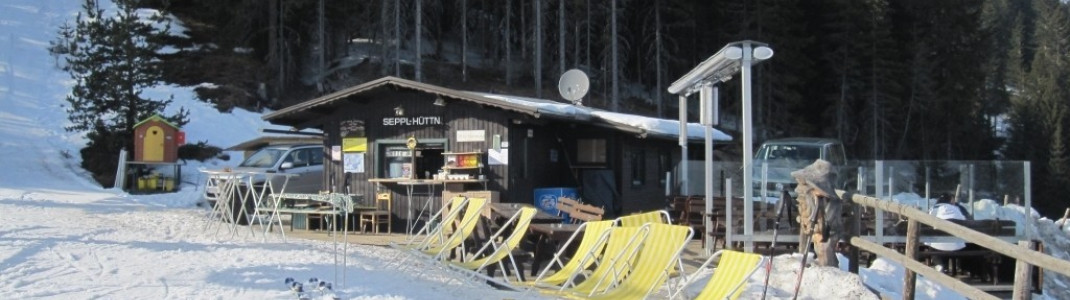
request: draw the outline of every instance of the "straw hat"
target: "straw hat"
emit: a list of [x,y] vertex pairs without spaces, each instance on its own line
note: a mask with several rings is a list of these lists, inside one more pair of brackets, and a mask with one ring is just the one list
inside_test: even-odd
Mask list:
[[822,193],[830,197],[836,197],[836,195],[833,186],[830,182],[830,178],[834,178],[836,174],[832,172],[831,164],[827,161],[818,158],[815,162],[807,166],[802,169],[791,172],[791,176],[801,183],[804,183],[812,187],[817,189]]

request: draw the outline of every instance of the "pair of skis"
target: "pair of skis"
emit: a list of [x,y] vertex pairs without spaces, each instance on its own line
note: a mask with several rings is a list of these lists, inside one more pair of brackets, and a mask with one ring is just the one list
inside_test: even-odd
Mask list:
[[[791,207],[793,204],[791,196],[787,188],[784,188],[781,193],[781,197],[777,206],[774,224],[773,235],[773,239],[768,251],[768,255],[770,259],[766,267],[766,275],[761,299],[766,299],[770,279],[773,269],[775,250],[780,222],[786,213],[788,221],[788,229],[790,229]],[[807,235],[805,246],[801,248],[803,253],[800,265],[800,270],[796,281],[792,299],[797,299],[798,293],[800,288],[808,252],[812,242],[812,238]],[[810,224],[815,224],[817,215],[817,207],[811,208]]]
[[[308,281],[308,285],[319,292],[321,296],[328,296],[334,299],[341,299],[334,294],[332,284],[326,281],[321,281],[315,277],[311,277]],[[302,300],[311,299],[312,291],[306,291],[304,284],[289,277],[287,277],[284,282],[297,297],[297,298]]]

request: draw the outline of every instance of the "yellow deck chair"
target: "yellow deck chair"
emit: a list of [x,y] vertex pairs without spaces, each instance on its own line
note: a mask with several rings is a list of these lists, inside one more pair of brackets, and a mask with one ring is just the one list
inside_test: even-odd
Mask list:
[[[600,221],[591,221],[583,223],[563,245],[534,280],[521,283],[523,285],[558,286],[567,281],[574,272],[586,269],[602,258],[601,254],[605,248],[610,228],[615,224],[615,220],[604,220]],[[566,262],[561,261],[564,253],[580,234],[582,235],[571,259]],[[583,259],[583,254],[592,253],[597,254],[591,259]],[[558,267],[557,271],[549,275],[550,269]]]
[[416,249],[438,260],[444,259],[449,252],[455,248],[463,246],[463,242],[468,239],[476,226],[487,201],[485,198],[469,198],[460,221],[456,226],[456,230],[450,234],[441,243],[434,245],[428,244],[426,248],[420,249]]
[[[596,266],[594,270],[587,274],[581,270],[572,273],[569,277],[561,286],[554,289],[540,289],[541,293],[559,296],[566,296],[574,294],[579,294],[583,295],[600,293],[617,283],[615,279],[620,278],[625,274],[615,273],[627,271],[626,266],[631,265],[640,252],[641,246],[651,233],[648,224],[641,227],[611,227],[606,244],[602,262]],[[585,255],[579,259],[588,260],[594,260],[597,254],[592,252]],[[576,283],[580,275],[584,277],[583,281]]]
[[616,218],[619,222],[620,226],[628,227],[641,226],[646,223],[667,224],[672,224],[670,214],[664,210],[658,210],[624,216]]
[[[504,277],[508,273],[502,260],[508,259],[517,282],[522,281],[521,274],[517,266],[516,261],[512,255],[512,251],[517,248],[528,230],[529,226],[537,211],[535,207],[523,207],[515,214],[509,220],[502,224],[500,229],[477,251],[472,255],[465,257],[459,262],[449,262],[450,266],[456,269],[467,271],[473,276],[481,276],[488,280],[497,281],[497,279],[478,273],[491,264],[497,264]],[[500,242],[494,242],[505,233],[511,226],[511,233]]]
[[451,198],[449,204],[443,207],[437,212],[413,235],[400,245],[409,245],[414,246],[409,248],[419,248],[419,245],[432,245],[441,243],[452,233],[461,214],[469,201],[467,197],[459,196]]
[[[651,211],[618,217],[617,220],[621,226],[640,226],[647,223],[656,224],[673,224],[669,212],[664,210],[654,210],[656,211]],[[680,265],[679,270],[683,271],[683,264],[682,260],[678,260],[677,264]],[[677,269],[673,269],[672,275],[676,275]]]
[[[419,233],[402,244],[390,243],[390,247],[401,250],[392,260],[394,263],[388,264],[387,268],[398,268],[404,265],[409,260],[403,255],[424,253],[433,257],[437,256],[438,252],[451,250],[466,239],[477,223],[479,212],[485,206],[486,200],[482,198],[474,198],[456,197],[451,199],[450,207],[441,209],[439,214],[443,217],[433,217],[431,221],[438,219],[443,220],[436,225],[429,221]],[[464,229],[468,229],[464,236],[453,237],[454,235],[461,234]],[[451,248],[447,243],[454,243]],[[430,252],[435,254],[425,253]]]
[[[641,247],[641,251],[634,264],[618,266],[612,273],[617,275],[604,278],[596,286],[609,285],[605,291],[599,294],[597,288],[588,294],[572,294],[567,296],[571,298],[584,299],[644,299],[665,283],[679,258],[681,253],[692,238],[693,230],[690,226],[685,226],[666,224],[650,224],[650,235],[646,239]],[[619,276],[624,276],[622,280]]]
[[460,224],[465,212],[469,206],[471,199],[463,196],[452,197],[449,205],[445,206],[428,221],[416,235],[423,240],[417,248],[425,248],[443,243],[453,234]]
[[702,290],[695,299],[729,299],[733,300],[738,299],[745,287],[748,278],[767,262],[766,257],[758,254],[741,252],[729,250],[722,250],[715,253],[698,268],[695,273],[696,274],[708,267],[712,261],[719,257],[719,262],[713,274]]
[[[576,249],[574,257],[578,256],[582,253],[594,253],[593,259],[574,259],[569,260],[570,265],[575,264],[576,268],[568,265],[564,266],[550,277],[542,278],[545,272],[551,268],[554,262],[560,264],[559,258],[576,234],[580,233],[580,229],[576,232],[555,256],[553,261],[543,270],[533,283],[539,285],[561,286],[568,279],[572,272],[585,269],[589,267],[591,263],[596,262],[601,256],[602,250],[597,247],[604,248],[607,240],[599,235],[589,235],[585,233],[584,237],[580,244]],[[639,227],[649,223],[660,223],[668,220],[668,213],[664,211],[651,211],[651,212],[636,214],[620,217],[614,220],[592,221],[585,222],[581,227],[587,227],[583,232],[588,232],[592,230],[596,232],[601,231],[605,234],[609,233],[605,231],[610,227],[616,225],[623,227]],[[592,251],[582,251],[587,241],[593,241],[598,243],[592,247]],[[618,250],[609,250],[605,253],[610,253]],[[601,241],[597,240],[601,237]]]

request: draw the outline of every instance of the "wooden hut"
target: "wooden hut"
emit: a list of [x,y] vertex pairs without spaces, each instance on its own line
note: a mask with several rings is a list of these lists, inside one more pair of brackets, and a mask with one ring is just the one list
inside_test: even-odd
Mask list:
[[[414,180],[440,182],[446,186],[428,187],[432,195],[439,195],[442,190],[489,190],[497,192],[503,202],[532,203],[536,191],[543,188],[576,188],[584,201],[606,208],[607,217],[635,211],[665,208],[665,173],[671,171],[681,159],[678,143],[678,121],[616,113],[549,100],[461,91],[393,77],[384,77],[279,110],[262,117],[267,121],[296,129],[317,128],[324,132],[324,152],[333,159],[325,167],[324,186],[331,191],[347,191],[373,200],[377,191],[394,193],[394,199],[404,199],[411,190],[390,183]],[[690,123],[690,141],[701,142],[700,125]],[[393,206],[395,213],[405,218],[409,203],[400,201]],[[717,140],[723,141],[731,139],[718,131]],[[423,206],[422,196],[410,205]],[[476,167],[469,166],[473,155]]]
[[[185,143],[185,135],[179,128],[162,117],[154,114],[134,125],[134,139],[133,160],[126,161],[117,184],[122,184],[127,191],[142,193],[147,192],[170,192],[176,189],[177,178],[181,178],[181,166],[177,163],[178,157],[178,147]],[[168,169],[169,166],[170,174],[162,175],[157,173],[158,169]]]
[[177,162],[177,150],[184,137],[177,126],[167,121],[159,115],[153,115],[134,125],[134,161],[141,162]]

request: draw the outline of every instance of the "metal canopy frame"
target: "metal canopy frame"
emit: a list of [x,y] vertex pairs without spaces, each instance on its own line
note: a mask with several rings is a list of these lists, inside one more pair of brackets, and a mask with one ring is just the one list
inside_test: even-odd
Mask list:
[[[753,204],[751,200],[753,191],[749,188],[752,184],[753,157],[752,92],[751,66],[772,57],[774,52],[767,44],[749,40],[745,40],[728,44],[673,83],[668,89],[669,93],[679,95],[680,109],[680,124],[686,124],[687,114],[686,98],[696,92],[700,93],[702,123],[705,129],[705,191],[706,213],[711,213],[713,203],[712,162],[712,126],[717,124],[716,111],[718,96],[715,85],[730,79],[737,73],[741,73],[742,97],[743,156],[744,214],[744,236],[753,235]],[[682,194],[691,195],[687,189],[687,141],[682,137],[679,141],[682,153],[681,176]],[[753,241],[747,240],[744,247],[748,251],[753,251]],[[726,237],[726,243],[732,243],[731,226]],[[681,125],[681,137],[686,136],[686,127]],[[708,218],[706,218],[706,228],[712,228]],[[710,247],[708,242],[704,247],[709,253]],[[726,217],[731,220],[731,209]]]

